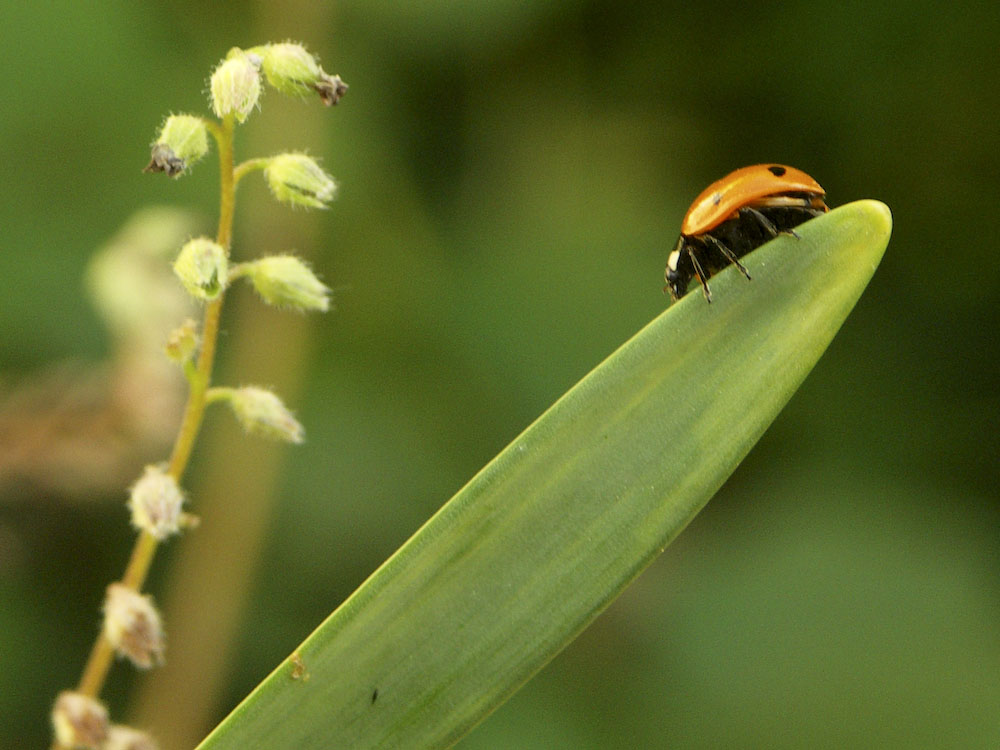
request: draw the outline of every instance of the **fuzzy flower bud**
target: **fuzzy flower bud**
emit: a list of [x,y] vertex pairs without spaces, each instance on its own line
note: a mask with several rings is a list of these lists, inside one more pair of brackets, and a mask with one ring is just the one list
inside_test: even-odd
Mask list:
[[99,750],[108,736],[108,713],[103,704],[81,693],[64,690],[57,698],[52,714],[52,720],[56,744],[66,748],[80,748],[88,750]]
[[184,500],[183,494],[175,479],[157,465],[146,466],[144,473],[132,488],[128,504],[131,511],[132,524],[138,529],[146,531],[160,541],[173,534],[178,532],[185,521],[181,510]]
[[300,444],[304,439],[304,429],[279,398],[271,391],[257,387],[243,387],[236,389],[217,389],[229,403],[235,415],[246,431],[274,439]]
[[273,195],[281,202],[325,209],[327,203],[333,199],[336,189],[336,184],[332,178],[321,169],[315,160],[303,153],[285,153],[272,157],[265,169],[265,175]]
[[147,733],[122,725],[113,725],[110,729],[106,743],[102,746],[102,750],[158,750],[158,746],[155,740]]
[[209,300],[216,298],[225,287],[228,279],[228,263],[225,251],[220,245],[205,237],[189,240],[182,248],[174,264],[174,271],[190,294],[198,299]]
[[179,364],[183,364],[190,360],[198,344],[197,323],[189,318],[171,332],[165,345],[165,351],[169,359]]
[[248,277],[256,290],[266,303],[281,307],[289,307],[301,310],[311,310],[328,311],[330,303],[329,296],[331,290],[321,282],[305,262],[293,255],[275,255],[244,264],[244,272]]
[[337,75],[331,76],[321,68],[316,58],[312,55],[300,44],[287,42],[256,47],[250,51],[260,56],[262,69],[269,83],[281,92],[294,96],[306,96],[317,93],[326,106],[337,104],[349,86]]
[[259,70],[260,58],[256,55],[251,55],[238,48],[233,48],[212,74],[210,84],[212,107],[216,115],[221,118],[231,114],[242,124],[257,104],[261,93],[261,87]]
[[160,616],[149,596],[144,596],[119,582],[108,586],[104,608],[104,634],[119,655],[128,658],[137,668],[146,669],[163,663],[164,635]]
[[143,170],[147,172],[164,172],[171,177],[177,177],[189,166],[195,163],[207,153],[208,147],[207,132],[204,121],[199,117],[182,114],[169,116],[164,124],[156,141],[152,146],[151,161]]

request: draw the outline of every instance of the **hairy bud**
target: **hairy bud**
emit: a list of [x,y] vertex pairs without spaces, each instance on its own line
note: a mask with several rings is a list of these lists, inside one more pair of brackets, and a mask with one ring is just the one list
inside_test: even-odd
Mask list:
[[65,691],[58,695],[52,714],[52,721],[56,743],[64,748],[79,748],[87,750],[100,750],[108,735],[108,713],[103,704],[81,693]]
[[183,364],[191,359],[198,344],[197,323],[193,320],[188,318],[170,333],[164,348],[168,358],[179,364]]
[[301,443],[304,439],[304,429],[283,403],[280,398],[270,391],[259,387],[248,386],[239,388],[218,388],[212,389],[217,400],[227,400],[238,420],[248,432],[278,440],[294,443]]
[[294,96],[304,96],[318,94],[325,105],[330,106],[338,103],[346,91],[348,87],[339,76],[326,73],[320,66],[317,59],[300,44],[286,42],[256,47],[249,51],[260,56],[262,69],[269,83],[279,91]]
[[210,301],[216,298],[226,286],[228,279],[228,262],[225,250],[215,242],[205,237],[189,240],[182,248],[174,264],[174,271],[190,294],[197,298]]
[[322,170],[315,160],[303,153],[286,153],[271,157],[265,171],[265,177],[274,196],[281,202],[318,208],[325,208],[327,203],[333,199],[336,191],[336,184],[332,178]]
[[146,467],[144,473],[132,488],[128,504],[131,511],[131,518],[133,526],[140,530],[146,531],[160,541],[179,531],[185,522],[181,508],[184,501],[184,496],[174,477],[166,473],[160,466],[152,465]]
[[104,608],[104,634],[119,655],[129,659],[137,668],[146,669],[163,663],[164,635],[160,616],[153,603],[151,597],[142,595],[120,583],[115,583],[108,586]]
[[233,114],[239,122],[243,123],[257,104],[261,93],[260,75],[259,71],[260,59],[258,55],[251,55],[238,48],[233,48],[215,70],[211,76],[210,85],[212,108],[216,115],[221,118]]
[[202,118],[191,115],[181,114],[168,117],[152,147],[151,160],[143,171],[150,172],[164,172],[171,177],[177,177],[206,154],[208,149],[207,130]]
[[244,273],[249,279],[260,296],[268,304],[281,307],[289,307],[304,311],[309,310],[328,311],[330,303],[329,297],[330,289],[323,284],[304,261],[292,255],[283,254],[261,258],[243,265]]

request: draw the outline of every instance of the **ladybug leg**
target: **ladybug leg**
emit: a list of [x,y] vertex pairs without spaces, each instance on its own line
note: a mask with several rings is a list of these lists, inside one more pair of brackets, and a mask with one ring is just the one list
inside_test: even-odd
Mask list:
[[704,295],[707,302],[711,303],[712,299],[711,292],[707,283],[707,275],[703,269],[692,247],[688,247],[688,255],[691,260],[697,277],[702,286]]
[[752,216],[772,237],[776,237],[780,232],[771,220],[766,217],[761,211],[751,207],[747,206],[739,209],[739,213],[743,216]]
[[708,233],[703,239],[710,241],[722,253],[724,257],[736,266],[748,280],[752,279],[747,269],[731,249],[718,239]]
[[743,216],[752,216],[773,238],[780,234],[789,235],[797,239],[801,239],[801,236],[792,228],[780,230],[760,211],[751,207],[743,207],[738,212]]

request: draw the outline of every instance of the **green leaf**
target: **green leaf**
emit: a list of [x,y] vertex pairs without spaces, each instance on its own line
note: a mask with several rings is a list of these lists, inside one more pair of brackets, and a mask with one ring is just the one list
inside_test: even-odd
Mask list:
[[638,575],[690,521],[737,466],[815,364],[864,290],[887,245],[891,228],[889,208],[875,201],[858,201],[799,226],[800,239],[783,235],[744,258],[752,283],[730,267],[712,279],[714,302],[708,305],[697,288],[658,317],[574,387],[488,465],[352,595],[199,746],[203,750],[259,748],[331,748],[442,747],[453,743],[505,700],[564,647]]

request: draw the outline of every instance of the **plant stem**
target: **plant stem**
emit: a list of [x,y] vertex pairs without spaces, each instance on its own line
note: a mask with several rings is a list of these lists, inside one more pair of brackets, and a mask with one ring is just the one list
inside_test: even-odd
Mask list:
[[268,157],[262,157],[247,160],[236,166],[233,171],[234,175],[234,181],[238,183],[245,175],[253,171],[265,169],[272,160]]
[[[168,465],[168,473],[179,481],[186,468],[203,419],[206,403],[206,393],[210,385],[216,349],[224,291],[217,298],[206,306],[202,328],[201,345],[196,368],[191,378],[188,399]],[[228,115],[221,123],[210,123],[209,130],[217,140],[220,168],[220,214],[216,241],[228,252],[231,241],[235,202],[235,184],[233,162],[234,118]],[[113,649],[102,631],[98,636],[87,662],[78,686],[78,692],[96,698],[100,693],[113,659]],[[144,530],[138,538],[122,580],[123,584],[136,591],[141,590],[158,546],[157,539]]]

